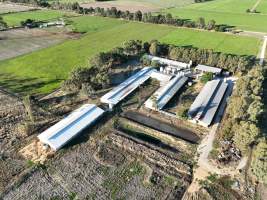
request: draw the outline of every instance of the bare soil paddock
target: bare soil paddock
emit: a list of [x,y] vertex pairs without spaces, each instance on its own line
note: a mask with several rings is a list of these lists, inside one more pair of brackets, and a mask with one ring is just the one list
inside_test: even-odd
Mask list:
[[135,12],[139,10],[143,12],[154,12],[159,10],[161,8],[156,6],[155,5],[143,2],[142,3],[138,2],[128,1],[107,1],[105,2],[93,2],[81,4],[82,7],[87,8],[93,7],[94,8],[98,7],[107,9],[108,8],[115,7],[119,10],[125,11],[127,10],[131,12]]
[[50,31],[39,29],[26,29],[23,28],[19,29],[14,29],[0,32],[0,61],[3,60],[15,57],[21,55],[26,54],[31,52],[57,44],[61,42],[67,38],[70,37],[68,34],[54,31]]
[[19,12],[27,11],[36,9],[36,8],[28,6],[21,5],[8,3],[1,3],[0,1],[0,14],[4,14],[8,13]]

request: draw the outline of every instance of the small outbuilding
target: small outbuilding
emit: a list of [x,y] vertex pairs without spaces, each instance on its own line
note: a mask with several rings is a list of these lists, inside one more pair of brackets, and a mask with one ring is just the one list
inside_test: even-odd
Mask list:
[[65,145],[75,137],[83,130],[91,125],[103,115],[104,112],[105,111],[95,105],[91,104],[86,104],[74,111],[69,115],[65,118],[54,125],[39,135],[38,136],[39,140],[44,144],[49,146],[55,151],[59,150],[61,148]]
[[216,75],[220,75],[222,71],[222,69],[220,68],[213,67],[205,65],[200,65],[200,64],[196,66],[195,70],[203,74],[204,73],[212,73]]

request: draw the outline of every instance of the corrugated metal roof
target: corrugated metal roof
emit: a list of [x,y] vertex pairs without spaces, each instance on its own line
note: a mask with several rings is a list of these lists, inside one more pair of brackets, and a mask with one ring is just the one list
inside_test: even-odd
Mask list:
[[147,58],[152,61],[156,61],[160,63],[160,64],[164,64],[172,66],[175,66],[179,68],[188,68],[189,66],[189,64],[181,62],[168,59],[155,56],[149,55],[147,55]]
[[208,105],[207,110],[204,117],[201,120],[204,125],[209,126],[212,122],[213,119],[220,104],[221,100],[222,100],[227,89],[228,85],[227,83],[222,82],[218,89],[216,94],[211,103]]
[[187,77],[183,76],[177,76],[174,78],[164,86],[160,88],[145,102],[145,106],[151,109],[155,109],[154,106],[153,97],[156,97],[157,105],[157,109],[162,109],[169,101],[178,91],[186,82],[188,79]]
[[156,70],[150,67],[146,67],[144,68],[129,78],[118,86],[108,93],[101,97],[101,102],[104,103],[116,105],[118,103],[132,92],[143,83],[150,78],[151,73]]
[[43,143],[49,145],[53,150],[57,150],[64,146],[67,143],[72,139],[80,132],[97,120],[104,112],[105,111],[95,105],[91,104],[86,104],[74,111],[69,115],[65,118],[54,125],[39,135],[38,136],[39,140]]
[[205,104],[206,106],[208,102],[212,96],[216,88],[220,81],[221,80],[214,80],[207,82],[198,95],[191,106],[188,112],[189,117],[192,118],[196,116],[199,112],[200,109],[205,109]]
[[205,126],[209,126],[211,123],[213,119],[220,104],[221,100],[222,100],[228,86],[228,84],[223,82],[220,80],[214,80],[206,83],[206,84],[197,97],[191,106],[188,112],[189,117],[195,120],[199,121],[199,123]]
[[196,70],[198,70],[206,72],[217,73],[215,74],[220,73],[221,73],[222,69],[214,67],[203,65],[199,65],[201,64],[197,65]]

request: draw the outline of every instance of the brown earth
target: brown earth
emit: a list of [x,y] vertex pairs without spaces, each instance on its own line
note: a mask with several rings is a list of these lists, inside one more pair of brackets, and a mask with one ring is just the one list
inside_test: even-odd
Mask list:
[[104,2],[93,2],[82,4],[81,3],[81,7],[88,8],[92,7],[94,8],[98,7],[107,9],[108,8],[115,7],[119,10],[125,11],[127,10],[131,12],[135,12],[139,10],[142,12],[146,13],[147,12],[154,12],[159,10],[160,8],[154,5],[153,5],[146,3],[135,2],[127,1],[122,1],[124,2],[118,1],[108,1]]
[[[44,48],[57,44],[69,38],[75,38],[78,36],[66,31],[58,30],[55,27],[53,30],[47,29],[27,29],[21,28],[19,29],[14,29],[0,32],[0,61],[11,58],[38,50]],[[62,28],[57,28],[60,29]]]

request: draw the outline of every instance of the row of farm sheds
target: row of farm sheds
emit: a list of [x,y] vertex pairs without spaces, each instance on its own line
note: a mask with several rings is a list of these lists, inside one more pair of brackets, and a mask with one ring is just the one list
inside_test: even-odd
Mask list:
[[[130,77],[122,83],[100,98],[101,102],[109,105],[109,110],[112,110],[114,106],[115,106],[150,78],[156,78],[160,83],[160,87],[145,103],[145,107],[156,110],[162,110],[165,106],[181,88],[185,85],[188,80],[187,73],[185,73],[181,70],[187,70],[191,65],[174,61],[168,67],[175,67],[176,64],[178,69],[175,73],[166,73],[157,71],[154,67],[145,67]],[[46,146],[56,151],[61,148],[85,129],[91,126],[104,115],[105,111],[101,108],[93,104],[86,104],[73,112],[65,118],[54,125],[42,133],[38,136],[39,140]],[[217,80],[207,83],[189,110],[189,116],[196,121],[203,122],[203,125],[208,126],[210,125],[219,106],[220,102],[227,87],[227,84]],[[167,60],[156,57],[156,59],[162,62],[167,61],[169,65],[171,63]]]

